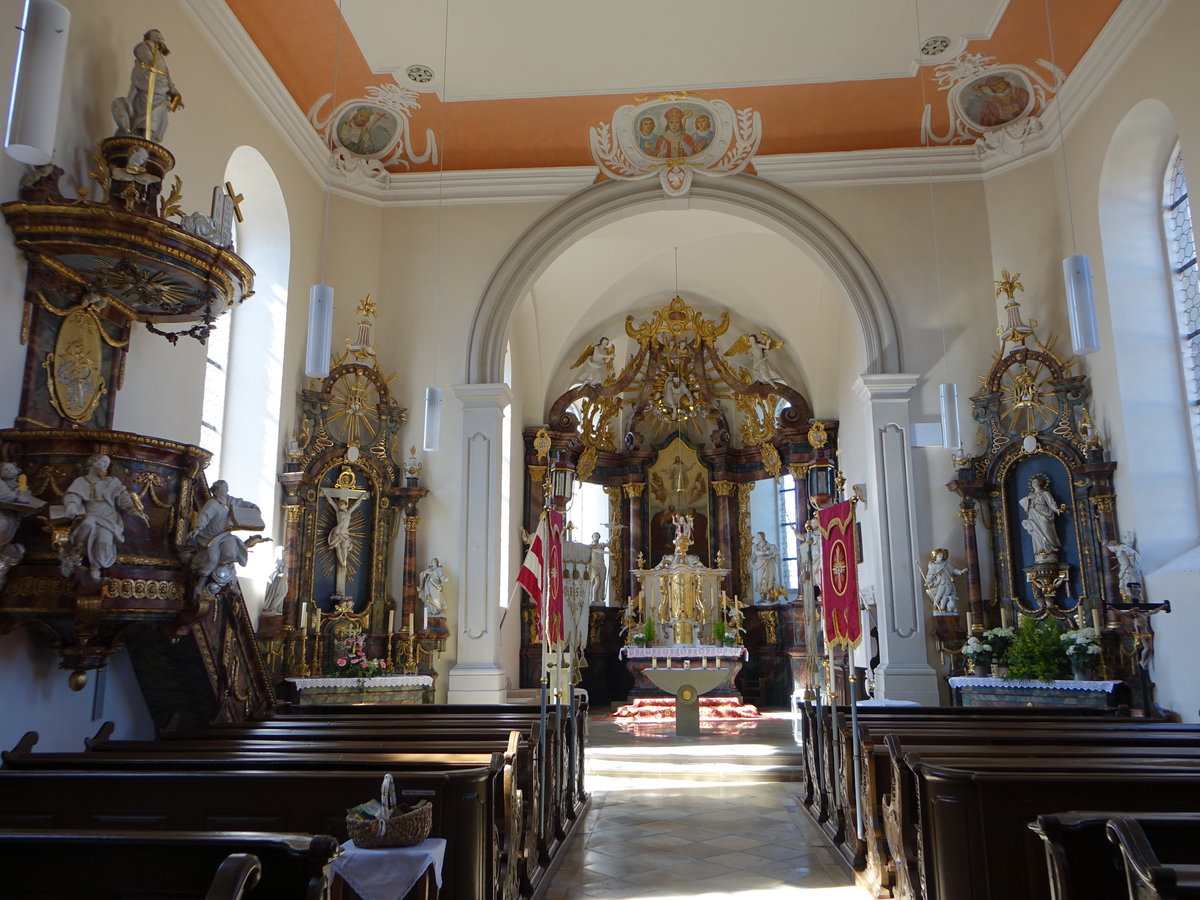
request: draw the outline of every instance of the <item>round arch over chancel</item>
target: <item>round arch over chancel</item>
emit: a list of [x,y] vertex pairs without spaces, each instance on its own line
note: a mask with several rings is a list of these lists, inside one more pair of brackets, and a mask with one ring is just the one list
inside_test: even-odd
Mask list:
[[561,203],[527,229],[496,268],[476,310],[468,342],[466,366],[469,383],[499,383],[509,320],[521,298],[560,254],[593,231],[612,222],[653,209],[686,207],[719,211],[753,220],[782,236],[810,255],[842,290],[856,322],[864,373],[879,374],[901,371],[901,349],[893,307],[870,261],[841,227],[813,205],[779,185],[749,176],[738,176],[715,181],[696,180],[686,201],[666,201],[658,185],[645,182],[611,182],[597,185]]

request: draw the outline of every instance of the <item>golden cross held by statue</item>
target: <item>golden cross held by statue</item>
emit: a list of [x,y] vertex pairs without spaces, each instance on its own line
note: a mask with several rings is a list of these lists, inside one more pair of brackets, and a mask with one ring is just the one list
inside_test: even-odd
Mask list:
[[240,208],[240,204],[244,199],[244,195],[240,193],[235,193],[230,181],[226,181],[224,185],[226,193],[232,203],[234,215],[239,223],[244,221]]

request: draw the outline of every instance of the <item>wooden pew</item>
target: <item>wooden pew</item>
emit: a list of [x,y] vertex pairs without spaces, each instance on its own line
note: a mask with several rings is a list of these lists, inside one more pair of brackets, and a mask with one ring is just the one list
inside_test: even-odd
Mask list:
[[[297,900],[324,900],[329,896],[330,876],[329,864],[340,851],[337,839],[324,835],[273,833],[139,831],[135,830],[23,831],[4,829],[0,833],[0,894],[8,900],[72,900],[83,897],[168,897],[178,900],[224,897],[234,900],[251,881],[252,897]],[[219,892],[211,892],[215,882]]]
[[[301,770],[251,767],[227,770],[168,770],[145,766],[130,768],[6,768],[0,769],[0,827],[16,829],[101,829],[128,828],[170,831],[260,831],[343,834],[346,808],[378,795],[381,773],[364,768]],[[443,900],[504,900],[507,872],[497,867],[492,845],[498,833],[491,800],[504,776],[504,756],[496,753],[487,766],[431,771],[406,770],[394,772],[397,794],[404,800],[427,799],[434,805],[432,835],[447,838]]]
[[1055,900],[1124,900],[1133,896],[1127,886],[1123,851],[1134,858],[1133,871],[1146,873],[1148,889],[1154,873],[1162,864],[1159,859],[1175,864],[1200,864],[1200,814],[1105,811],[1075,812],[1039,816],[1028,827],[1042,839],[1049,880],[1049,894]]
[[1162,817],[1155,817],[1122,815],[1108,820],[1106,828],[1109,838],[1120,850],[1129,891],[1128,900],[1186,900],[1200,897],[1200,844],[1197,840],[1200,818],[1192,816],[1175,820],[1164,826]]
[[[1116,757],[1091,760],[1083,747],[1074,759],[1038,759],[982,755],[925,759],[918,753],[904,754],[902,770],[911,773],[911,785],[895,791],[896,806],[885,810],[889,841],[909,830],[916,833],[919,886],[911,884],[909,896],[923,896],[928,900],[1009,900],[1013,898],[1049,898],[1049,881],[1040,844],[1026,826],[1040,814],[1092,805],[1098,797],[1115,808],[1143,809],[1150,812],[1200,808],[1200,764],[1197,760],[1166,757],[1133,761]],[[898,847],[896,866],[900,870],[902,848]]]

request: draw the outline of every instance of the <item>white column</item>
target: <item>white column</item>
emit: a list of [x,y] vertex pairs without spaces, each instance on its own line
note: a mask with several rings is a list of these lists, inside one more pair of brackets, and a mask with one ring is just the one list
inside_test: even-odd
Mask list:
[[501,481],[503,412],[512,400],[507,384],[463,384],[453,388],[462,405],[463,479],[461,490],[463,515],[462,576],[457,623],[457,661],[448,676],[448,703],[498,703],[505,699],[507,674],[499,664],[501,644],[499,630],[501,593],[506,589],[500,582]]
[[910,374],[862,375],[855,388],[867,409],[867,425],[870,436],[870,459],[879,500],[868,507],[870,519],[862,524],[873,531],[866,544],[879,548],[878,554],[868,554],[868,561],[877,566],[877,608],[881,662],[876,673],[876,695],[889,699],[914,700],[934,707],[939,704],[938,676],[928,661],[924,612],[917,586],[914,562],[917,557],[913,498],[910,432],[909,394],[920,378]]

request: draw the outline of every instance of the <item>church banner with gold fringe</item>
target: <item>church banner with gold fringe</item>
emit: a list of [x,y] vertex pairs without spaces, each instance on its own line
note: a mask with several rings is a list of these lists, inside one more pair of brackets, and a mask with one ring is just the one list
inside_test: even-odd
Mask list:
[[845,501],[818,511],[818,523],[822,540],[822,604],[824,612],[825,638],[828,645],[850,648],[858,645],[863,635],[859,610],[855,542],[854,501]]

